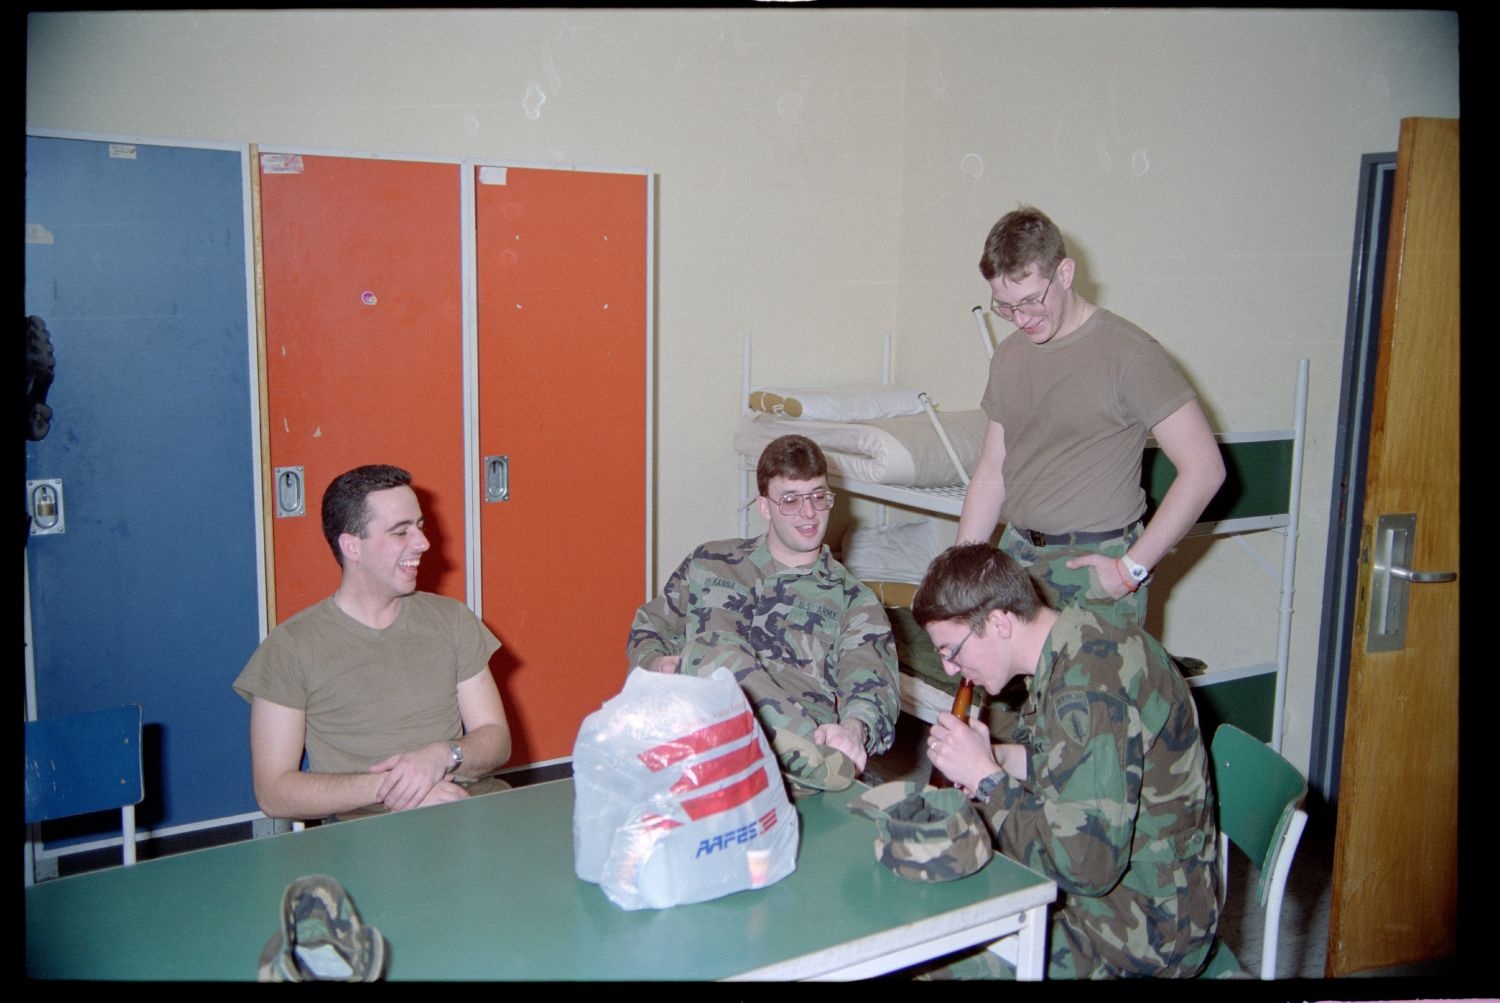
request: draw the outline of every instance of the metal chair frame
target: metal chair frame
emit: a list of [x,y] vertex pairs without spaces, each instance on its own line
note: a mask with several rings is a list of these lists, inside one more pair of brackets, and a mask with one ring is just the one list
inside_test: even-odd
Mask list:
[[[1302,807],[1308,791],[1306,780],[1286,759],[1258,739],[1235,726],[1225,724],[1216,731],[1211,744],[1212,767],[1219,812],[1219,869],[1221,910],[1227,890],[1229,843],[1238,846],[1258,868],[1257,901],[1265,910],[1259,979],[1275,980],[1281,910],[1289,871],[1308,817]],[[1232,956],[1221,940],[1215,946],[1215,952]],[[1223,968],[1225,963],[1210,963],[1210,968]]]

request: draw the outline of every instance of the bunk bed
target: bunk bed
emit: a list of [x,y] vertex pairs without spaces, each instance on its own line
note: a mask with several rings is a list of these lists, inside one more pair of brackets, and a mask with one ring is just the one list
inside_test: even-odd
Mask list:
[[[1188,677],[1206,727],[1232,722],[1280,750],[1289,655],[1306,419],[1308,361],[1299,360],[1290,427],[1261,432],[1215,433],[1227,468],[1225,483],[1187,536],[1232,538],[1277,585],[1277,634],[1274,660],[1229,668],[1212,664],[1205,673]],[[740,533],[749,535],[748,507],[755,494],[754,465],[762,444],[777,435],[797,432],[819,442],[829,459],[829,483],[836,491],[879,503],[879,523],[885,524],[889,504],[919,513],[957,518],[982,437],[983,413],[974,412],[939,413],[925,394],[918,394],[931,434],[943,441],[951,467],[940,483],[891,483],[908,464],[901,462],[874,465],[884,476],[872,479],[854,475],[871,470],[847,445],[890,434],[891,419],[874,420],[887,426],[871,433],[868,422],[829,422],[780,414],[759,395],[751,408],[752,394],[762,393],[750,379],[750,343],[744,344],[742,414],[734,437],[741,478]],[[930,722],[946,696],[902,666],[903,710]],[[1176,471],[1152,439],[1143,457],[1142,478],[1151,512],[1161,500]],[[1245,535],[1271,531],[1283,536],[1279,568],[1249,544]],[[887,606],[900,606],[909,595],[877,585]],[[891,386],[889,338],[883,368],[883,385]],[[921,435],[922,419],[907,422],[910,434]],[[888,449],[930,450],[908,444]],[[980,431],[976,440],[972,429],[977,413]],[[979,317],[980,328],[988,349],[988,335]]]

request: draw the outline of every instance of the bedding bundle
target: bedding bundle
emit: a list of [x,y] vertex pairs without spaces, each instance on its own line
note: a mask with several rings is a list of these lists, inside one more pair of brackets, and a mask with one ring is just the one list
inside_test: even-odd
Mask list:
[[[817,442],[828,460],[830,472],[853,480],[911,487],[933,487],[960,483],[953,464],[923,407],[916,391],[887,386],[761,388],[750,394],[750,412],[743,414],[734,437],[734,449],[747,457],[757,457],[769,442],[782,435],[799,433]],[[988,420],[982,411],[976,409],[939,414],[943,428],[966,471],[972,471],[980,453]]]
[[918,391],[885,385],[825,385],[800,387],[768,387],[755,390],[749,396],[748,405],[752,410],[784,417],[823,421],[854,422],[922,413],[924,409]]

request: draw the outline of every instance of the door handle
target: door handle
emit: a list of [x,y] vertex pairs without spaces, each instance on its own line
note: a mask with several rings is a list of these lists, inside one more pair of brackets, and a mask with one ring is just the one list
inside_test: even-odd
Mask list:
[[1405,639],[1410,585],[1456,581],[1457,573],[1453,571],[1417,571],[1409,566],[1414,549],[1417,515],[1409,513],[1395,515],[1385,514],[1378,517],[1375,530],[1366,649],[1373,652],[1402,650],[1405,646]]
[[1457,572],[1449,571],[1415,571],[1399,565],[1389,568],[1389,574],[1399,579],[1415,584],[1451,582],[1457,579]]

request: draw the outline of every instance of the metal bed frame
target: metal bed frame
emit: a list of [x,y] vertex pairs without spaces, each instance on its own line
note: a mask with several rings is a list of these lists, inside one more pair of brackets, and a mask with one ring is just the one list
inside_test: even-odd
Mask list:
[[[1299,359],[1290,429],[1244,433],[1215,433],[1230,474],[1220,492],[1187,535],[1191,537],[1220,536],[1232,538],[1279,587],[1277,643],[1274,662],[1218,669],[1188,679],[1190,687],[1210,686],[1274,672],[1276,677],[1272,711],[1272,748],[1281,751],[1299,525],[1308,385],[1308,359]],[[959,472],[954,484],[932,487],[912,487],[865,482],[830,473],[828,481],[838,491],[880,503],[878,521],[884,525],[889,504],[920,512],[956,518],[960,515],[969,475],[961,467],[926,394],[923,403]],[[749,505],[755,498],[754,458],[739,456],[741,506],[738,511],[740,535],[749,536]],[[1273,530],[1284,536],[1281,565],[1277,568],[1242,538],[1244,534]],[[1148,440],[1144,472],[1153,489],[1170,483],[1169,463],[1152,440]],[[750,338],[746,336],[743,348],[741,408],[746,410],[751,389]],[[882,380],[892,384],[890,336],[885,338]],[[924,700],[908,705],[907,680],[903,673],[903,706],[909,711],[925,717]],[[993,352],[980,307],[973,309],[986,349]]]

